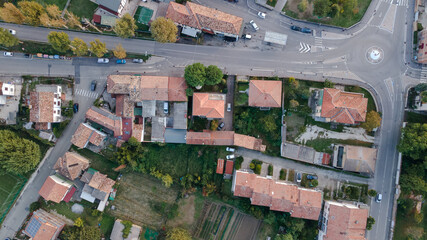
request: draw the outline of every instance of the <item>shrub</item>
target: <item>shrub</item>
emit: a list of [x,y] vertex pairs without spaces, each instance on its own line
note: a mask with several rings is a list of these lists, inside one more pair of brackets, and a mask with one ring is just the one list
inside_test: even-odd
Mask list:
[[313,187],[317,187],[318,185],[318,180],[315,179],[311,181],[312,188]]
[[29,211],[32,212],[37,210],[41,207],[41,203],[38,201],[31,203],[30,206]]
[[244,159],[242,156],[240,156],[235,159],[235,164],[234,166],[236,170],[239,170],[241,167],[241,165]]
[[255,164],[254,163],[250,163],[249,167],[251,168],[249,169],[253,169],[251,170],[255,169]]
[[186,91],[186,96],[193,96],[194,90],[191,88],[187,88]]
[[370,197],[374,197],[378,194],[377,193],[374,189],[370,189],[369,191],[368,189],[368,194]]
[[254,172],[257,174],[260,174],[262,166],[260,165],[262,164],[257,164]]
[[286,180],[286,170],[285,169],[281,169],[280,174],[280,178],[279,176],[280,180]]
[[124,229],[122,231],[122,236],[123,238],[127,238],[129,235],[131,230],[132,224],[132,222],[128,221],[121,221],[122,225],[123,223]]
[[308,1],[306,0],[302,0],[298,5],[298,9],[300,12],[304,12],[307,8],[308,4]]
[[371,230],[373,225],[375,224],[375,219],[373,217],[369,216],[367,220],[367,224],[366,228],[367,230]]
[[271,176],[273,175],[273,166],[270,164],[268,167],[268,175]]

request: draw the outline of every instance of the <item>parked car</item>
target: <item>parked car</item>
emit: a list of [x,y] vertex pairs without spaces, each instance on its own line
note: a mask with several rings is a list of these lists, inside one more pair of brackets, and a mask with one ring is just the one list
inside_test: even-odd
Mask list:
[[375,199],[376,202],[379,203],[382,201],[382,194],[378,193]]
[[259,28],[255,22],[253,21],[255,20],[251,20],[250,23],[254,29],[255,31],[259,30]]
[[308,175],[306,176],[308,180],[316,180],[319,178],[315,175]]
[[27,58],[31,58],[31,55],[27,53],[23,55],[25,56],[23,57]]
[[302,27],[301,32],[306,33],[312,33],[312,30],[309,28],[303,28]]
[[11,52],[4,52],[4,56],[11,57],[13,56],[13,53]]
[[220,123],[217,129],[218,131],[222,130],[222,129],[225,125],[225,123],[223,122],[221,123]]
[[297,26],[292,25],[291,28],[291,30],[297,31],[301,31],[301,28]]
[[79,108],[79,104],[78,103],[74,103],[73,108],[73,112],[76,113],[78,112]]
[[97,84],[96,80],[93,80],[91,83],[90,89],[92,90],[90,91],[95,91],[96,89],[96,84]]
[[143,59],[133,59],[133,63],[143,63],[144,62]]
[[9,29],[9,33],[13,34],[11,35],[16,35],[16,31],[12,29]]
[[258,14],[257,14],[260,18],[265,19],[266,15],[266,14],[262,12],[258,12]]
[[251,35],[249,34],[245,34],[241,36],[243,37],[241,38],[249,40],[251,39]]
[[49,55],[48,58],[50,59],[54,59],[54,56],[53,55]]
[[297,172],[296,176],[296,180],[299,184],[300,183],[302,179],[302,176],[301,172]]
[[126,64],[126,60],[124,59],[118,59],[116,62],[116,64]]
[[98,61],[96,62],[101,63],[109,63],[109,59],[107,58],[98,58]]
[[227,147],[226,146],[226,151],[231,152],[235,152],[235,148]]
[[235,155],[233,154],[229,155],[227,155],[226,158],[228,160],[236,158],[235,157]]
[[227,111],[230,112],[231,110],[231,103],[227,103]]
[[168,114],[168,102],[164,102],[164,113],[167,114]]
[[54,55],[54,59],[60,59],[60,56],[58,55]]

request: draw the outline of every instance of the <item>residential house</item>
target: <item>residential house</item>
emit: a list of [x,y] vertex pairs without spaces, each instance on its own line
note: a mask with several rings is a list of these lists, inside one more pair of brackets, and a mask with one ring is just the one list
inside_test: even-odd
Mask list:
[[318,221],[322,206],[322,192],[317,190],[301,188],[296,185],[278,181],[259,176],[253,173],[237,170],[233,177],[232,190],[234,196],[250,198],[251,204],[256,205],[269,207],[273,211],[289,212],[292,217],[301,218]]
[[79,177],[82,173],[84,171],[89,167],[89,160],[82,156],[74,152],[66,152],[63,156],[59,158],[54,166],[54,169],[63,176],[71,180],[74,180]]
[[35,123],[36,129],[40,130],[44,130],[51,129],[51,123],[62,122],[61,112],[62,94],[62,90],[61,86],[53,85],[36,85],[35,91],[30,92],[30,106],[29,104],[30,112],[30,121]]
[[129,0],[90,0],[93,2],[99,5],[98,6],[98,7],[116,16],[121,17],[123,16],[125,12],[124,11],[125,7],[129,4]]
[[114,136],[114,137],[118,137],[122,135],[123,134],[122,129],[122,118],[115,115],[103,109],[92,106],[86,113],[86,118],[92,122],[93,122],[100,125],[100,126],[104,127],[104,130],[108,130],[112,132]]
[[67,202],[71,199],[72,196],[75,191],[75,187],[72,187],[73,183],[68,180],[64,178],[57,174],[48,177],[39,191],[39,195],[43,197],[46,201],[52,201],[58,203],[59,203],[63,200]]
[[85,148],[87,147],[89,143],[94,145],[97,146],[102,146],[107,136],[106,134],[102,132],[97,130],[91,126],[87,123],[81,123],[74,134],[73,135],[70,142],[79,148]]
[[14,84],[12,84],[0,82],[0,105],[2,105],[6,104],[7,101],[6,101],[8,97],[15,96],[15,88]]
[[110,240],[138,240],[142,229],[140,226],[133,224],[132,225],[130,232],[127,238],[123,238],[123,233],[124,225],[122,224],[122,220],[118,219],[117,219],[114,224],[110,237]]
[[335,202],[333,201],[325,201],[323,213],[321,220],[322,225],[319,231],[318,238],[320,240],[355,240],[353,239],[365,240],[366,238],[365,234],[366,232],[367,219],[369,215],[369,210],[365,207],[357,206],[352,204]]
[[249,106],[265,108],[276,107],[281,107],[282,99],[282,81],[274,81],[254,80],[249,81],[249,95],[248,104]]
[[217,162],[217,166],[216,173],[219,174],[223,174],[224,170],[224,159],[218,159]]
[[313,107],[313,116],[316,121],[327,122],[333,122],[351,125],[357,124],[361,122],[365,122],[366,118],[368,99],[363,97],[365,96],[360,93],[345,92],[338,89],[328,88],[323,89],[314,91],[312,109]]
[[193,93],[193,110],[192,115],[197,116],[204,117],[210,119],[220,119],[224,118],[225,114],[225,104],[226,96],[225,94],[211,93]]
[[88,201],[92,203],[96,202],[100,204],[98,204],[97,210],[103,211],[107,203],[110,194],[115,183],[115,181],[107,177],[107,175],[101,173],[93,169],[89,168],[83,175],[80,180],[85,183],[80,197],[83,199]]
[[317,152],[314,148],[290,142],[282,142],[281,147],[281,155],[282,157],[291,159],[301,161],[312,164],[322,165],[328,165],[330,161],[331,156],[329,154],[322,152]]
[[184,5],[170,1],[166,14],[166,18],[170,19],[178,25],[182,27],[182,34],[188,35],[193,37],[197,37],[197,34],[203,32],[220,36],[234,38],[236,41],[242,33],[243,23],[243,19],[239,17],[219,11],[215,9],[206,7],[192,2],[188,2]]
[[23,232],[29,237],[33,240],[56,240],[65,225],[65,221],[61,218],[42,209],[39,209],[33,213],[25,228]]
[[358,146],[344,145],[334,145],[333,165],[334,167],[344,169],[342,170],[361,173],[369,175],[373,175],[375,171],[376,162],[377,156],[377,149]]
[[264,152],[266,150],[266,146],[262,144],[262,140],[257,138],[240,134],[237,134],[233,131],[213,131],[205,130],[202,132],[187,132],[186,139],[186,144],[199,145],[206,145],[229,146],[233,145],[245,148]]

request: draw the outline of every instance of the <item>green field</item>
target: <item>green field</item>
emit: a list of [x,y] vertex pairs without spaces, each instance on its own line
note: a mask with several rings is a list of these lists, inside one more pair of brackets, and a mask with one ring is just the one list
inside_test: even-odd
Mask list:
[[[77,16],[81,18],[88,18],[88,20],[91,20],[94,13],[94,12],[98,6],[98,5],[89,0],[71,0],[71,1],[67,9],[68,11],[73,13]],[[66,2],[65,0],[62,1]]]
[[4,217],[15,200],[22,188],[25,184],[26,183],[26,179],[25,178],[9,174],[3,174],[5,175],[0,175],[0,223],[1,223]]

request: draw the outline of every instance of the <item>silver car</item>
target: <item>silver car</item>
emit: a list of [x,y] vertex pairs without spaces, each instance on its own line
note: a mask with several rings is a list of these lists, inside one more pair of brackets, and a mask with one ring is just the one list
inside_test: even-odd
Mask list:
[[250,23],[254,29],[255,31],[259,30],[259,28],[256,23],[252,20],[251,19]]

